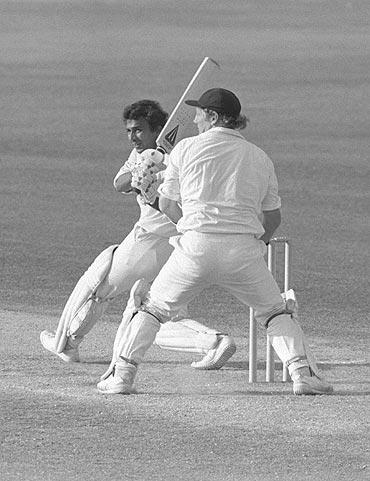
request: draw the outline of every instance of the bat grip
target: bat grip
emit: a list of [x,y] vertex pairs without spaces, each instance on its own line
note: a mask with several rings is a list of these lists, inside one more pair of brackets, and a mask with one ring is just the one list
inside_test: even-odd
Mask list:
[[156,198],[153,203],[149,204],[150,206],[151,207],[156,210],[160,212],[161,212],[159,208],[159,197],[156,197]]
[[158,151],[163,155],[167,154],[166,149],[165,151],[164,147],[160,146],[157,146],[156,149]]

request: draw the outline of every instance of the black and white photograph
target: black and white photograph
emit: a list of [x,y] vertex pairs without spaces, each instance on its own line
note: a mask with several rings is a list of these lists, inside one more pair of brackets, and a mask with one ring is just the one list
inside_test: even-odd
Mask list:
[[370,229],[370,106],[370,3],[363,0],[0,0],[0,78],[1,100],[0,171],[1,374],[0,379],[0,479],[4,481],[364,481],[370,478],[370,331],[369,327]]

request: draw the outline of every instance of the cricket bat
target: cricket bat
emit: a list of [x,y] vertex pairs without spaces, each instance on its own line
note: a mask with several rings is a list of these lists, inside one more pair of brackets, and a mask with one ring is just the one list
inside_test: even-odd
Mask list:
[[156,140],[158,150],[162,150],[169,154],[178,141],[186,137],[190,137],[198,134],[197,127],[193,122],[194,116],[194,109],[184,103],[184,100],[193,99],[198,99],[204,91],[215,86],[212,82],[215,75],[220,69],[220,65],[214,60],[206,56],[201,63],[169,117],[161,132]]

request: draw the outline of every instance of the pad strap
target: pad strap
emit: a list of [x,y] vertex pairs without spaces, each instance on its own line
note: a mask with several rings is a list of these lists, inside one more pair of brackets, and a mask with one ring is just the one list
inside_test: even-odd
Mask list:
[[126,362],[136,367],[138,367],[138,363],[125,357],[120,355],[119,358],[120,359],[121,359]]
[[266,329],[268,328],[269,324],[275,317],[286,314],[291,315],[292,315],[292,311],[287,309],[284,309],[284,310],[273,314],[267,319],[264,325],[265,325]]
[[297,356],[285,362],[286,367],[290,367],[288,366],[292,364],[292,363],[300,361],[307,361],[307,356]]
[[[162,324],[163,324],[164,320],[159,317],[157,313],[153,313],[153,309],[148,309],[148,307],[143,305],[138,309],[139,310],[145,312],[148,314],[149,314],[155,318],[156,320]],[[136,311],[136,313],[134,315],[138,313]]]

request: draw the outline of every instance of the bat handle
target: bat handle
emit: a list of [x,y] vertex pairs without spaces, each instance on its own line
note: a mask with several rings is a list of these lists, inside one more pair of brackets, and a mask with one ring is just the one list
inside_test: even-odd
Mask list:
[[165,148],[161,146],[157,146],[156,149],[158,151],[164,155],[167,153],[165,149],[163,149]]

